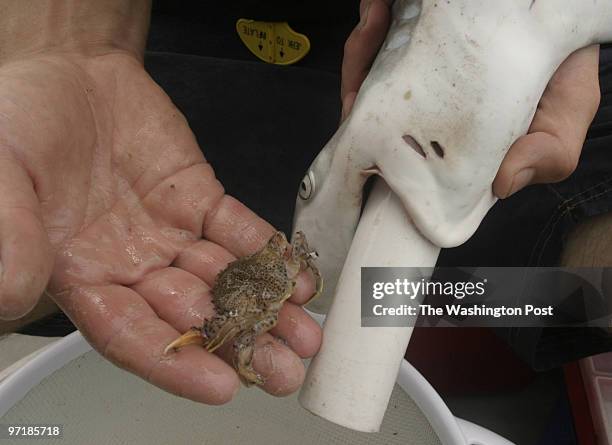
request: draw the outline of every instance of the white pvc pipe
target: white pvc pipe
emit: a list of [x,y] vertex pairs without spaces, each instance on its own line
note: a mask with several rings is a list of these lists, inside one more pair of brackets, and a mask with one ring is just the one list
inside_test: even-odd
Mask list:
[[427,240],[411,225],[400,201],[382,180],[378,179],[365,208],[338,285],[336,298],[325,322],[322,347],[311,363],[300,397],[301,404],[313,413],[346,427],[361,431],[374,432],[379,430],[398,371],[412,332],[410,327],[361,328],[360,286],[361,266],[397,266],[434,267],[440,249]]

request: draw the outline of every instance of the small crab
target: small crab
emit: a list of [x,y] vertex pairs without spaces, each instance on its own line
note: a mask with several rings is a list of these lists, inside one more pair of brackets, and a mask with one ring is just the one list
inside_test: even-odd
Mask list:
[[322,278],[313,261],[317,254],[310,250],[303,233],[298,232],[291,246],[282,232],[276,232],[261,250],[232,262],[219,274],[211,291],[216,314],[213,318],[206,320],[201,328],[195,327],[168,345],[165,352],[191,344],[202,344],[210,353],[226,342],[233,340],[233,365],[244,384],[248,386],[253,384],[262,385],[265,381],[252,367],[255,338],[259,335],[270,330],[277,324],[278,314],[283,304],[291,295],[295,287],[297,274],[303,270],[310,269],[316,280],[316,290],[311,299],[319,295],[322,289]]

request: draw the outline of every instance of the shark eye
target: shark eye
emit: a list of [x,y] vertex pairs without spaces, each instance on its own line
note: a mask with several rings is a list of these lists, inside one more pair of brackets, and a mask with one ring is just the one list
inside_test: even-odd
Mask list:
[[315,182],[314,173],[310,170],[304,177],[299,187],[299,196],[302,200],[306,200],[310,199],[313,195],[315,190]]

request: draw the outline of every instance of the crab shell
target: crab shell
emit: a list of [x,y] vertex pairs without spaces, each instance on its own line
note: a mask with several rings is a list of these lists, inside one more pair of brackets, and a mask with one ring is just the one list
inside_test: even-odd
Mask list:
[[261,250],[251,255],[239,259],[229,264],[227,268],[219,274],[211,292],[217,313],[238,315],[254,308],[264,310],[279,310],[282,304],[291,294],[295,285],[295,274],[288,265],[287,251],[289,246],[284,235],[278,231]]

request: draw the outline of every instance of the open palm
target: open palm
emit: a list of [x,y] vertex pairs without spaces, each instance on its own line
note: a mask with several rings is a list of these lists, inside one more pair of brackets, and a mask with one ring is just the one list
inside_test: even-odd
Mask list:
[[[193,346],[165,357],[163,348],[181,333],[214,314],[209,291],[217,273],[233,259],[261,248],[274,229],[225,192],[206,162],[183,116],[144,70],[141,61],[119,52],[91,58],[61,53],[29,57],[0,67],[0,230],[3,304],[0,313],[6,318],[19,316],[30,307],[48,283],[51,295],[99,352],[115,363],[176,394],[207,403],[223,403],[231,398],[240,384],[236,374],[227,363],[227,351],[221,351],[220,357]],[[299,306],[313,292],[310,278],[301,276],[296,292],[280,313],[279,324],[271,333],[285,341],[279,341],[268,334],[259,337],[254,359],[255,369],[266,378],[265,391],[281,395],[294,391],[302,382],[304,371],[300,358],[314,355],[321,341],[318,327]]]

